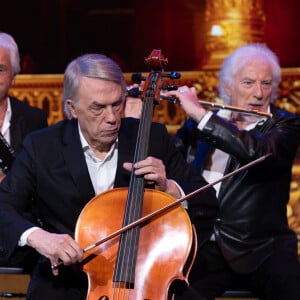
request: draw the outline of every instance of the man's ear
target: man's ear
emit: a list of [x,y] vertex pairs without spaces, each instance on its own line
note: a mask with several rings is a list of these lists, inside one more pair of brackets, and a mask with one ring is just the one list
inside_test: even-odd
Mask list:
[[13,76],[12,80],[11,81],[11,85],[12,87],[15,83],[16,76]]
[[77,118],[77,116],[73,101],[74,100],[68,99],[67,98],[66,103],[70,111],[72,118]]
[[229,87],[228,83],[224,83],[224,88],[226,93],[230,98],[232,95],[232,94],[230,86]]

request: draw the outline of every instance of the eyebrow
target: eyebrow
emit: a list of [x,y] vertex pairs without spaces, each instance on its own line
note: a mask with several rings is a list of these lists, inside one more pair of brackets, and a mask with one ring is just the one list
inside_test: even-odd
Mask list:
[[89,106],[90,107],[95,107],[100,108],[105,107],[111,105],[113,105],[111,106],[117,105],[123,102],[123,99],[121,98],[116,101],[110,104],[102,104],[96,101],[96,100],[92,102]]
[[[257,81],[256,79],[249,77],[245,77],[241,79],[241,82],[246,80],[253,81]],[[273,80],[273,78],[268,78],[266,79],[258,80],[258,81],[263,82],[269,82]]]

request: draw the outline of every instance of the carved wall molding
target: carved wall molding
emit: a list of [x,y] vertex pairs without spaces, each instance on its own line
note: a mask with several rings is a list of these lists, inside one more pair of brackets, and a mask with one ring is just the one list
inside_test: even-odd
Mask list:
[[[34,106],[42,108],[47,111],[49,124],[54,124],[63,118],[62,100],[63,78],[62,74],[45,74],[41,75],[17,75],[14,87],[10,90],[10,94]],[[218,95],[218,70],[204,70],[200,71],[191,71],[181,72],[181,78],[176,80],[168,80],[168,84],[194,86],[198,92],[199,98],[207,101],[222,102]],[[279,89],[276,104],[279,107],[300,115],[300,68],[282,69],[282,78]],[[170,103],[166,101],[162,101],[155,107],[153,119],[166,125],[172,135],[183,123],[186,119],[186,115],[178,104]],[[129,86],[131,83],[131,73],[124,73]]]
[[290,228],[294,230],[296,232],[298,239],[298,255],[300,255],[300,164],[294,164],[292,172],[292,181],[290,187],[290,198],[289,202],[287,206],[287,212],[288,220]]
[[62,99],[63,81],[63,75],[59,74],[43,74],[39,75],[17,75],[15,83],[13,87],[10,91],[10,95],[24,101],[33,106],[45,109],[47,113],[48,119],[48,124],[54,124],[63,119]]

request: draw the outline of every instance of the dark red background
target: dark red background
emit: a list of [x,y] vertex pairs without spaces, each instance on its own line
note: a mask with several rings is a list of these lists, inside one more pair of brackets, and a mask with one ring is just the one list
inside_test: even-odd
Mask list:
[[[155,48],[161,49],[169,61],[168,70],[193,70],[200,69],[205,53],[205,24],[204,20],[205,0],[112,0],[29,0],[25,1],[2,1],[0,12],[0,30],[12,33],[19,45],[23,62],[23,73],[62,73],[68,62],[75,57],[86,52],[99,52],[110,56],[119,61],[125,72],[129,72],[146,70],[144,62],[144,58]],[[282,67],[300,67],[300,32],[299,28],[300,10],[300,0],[265,0],[264,5],[266,17],[266,23],[264,35],[266,44],[272,48],[279,57]]]

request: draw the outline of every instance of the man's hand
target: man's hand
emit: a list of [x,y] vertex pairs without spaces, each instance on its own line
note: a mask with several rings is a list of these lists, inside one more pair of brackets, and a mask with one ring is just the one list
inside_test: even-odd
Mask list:
[[177,90],[165,92],[164,95],[167,96],[174,96],[178,98],[182,107],[187,114],[198,123],[199,123],[201,119],[206,113],[206,109],[205,109],[200,105],[195,87],[182,86],[177,89]]
[[[156,189],[167,193],[171,195],[176,198],[179,198],[181,195],[180,191],[172,180],[168,180],[166,176],[165,166],[161,160],[150,156],[143,160],[138,162],[134,164],[135,171],[135,175],[143,175],[145,180],[150,183],[154,183]],[[127,162],[122,165],[126,170],[131,171],[132,169],[132,163]]]
[[[66,234],[58,234],[50,233],[42,229],[37,229],[30,234],[27,239],[27,244],[33,248],[34,248],[41,254],[46,257],[50,260],[52,266],[62,263],[65,265],[69,265],[73,264],[82,260],[83,252],[78,243],[72,238]],[[53,275],[58,275],[58,268],[52,268]]]

